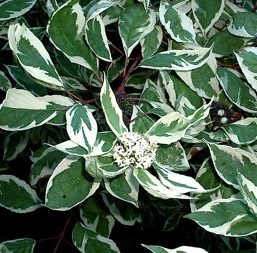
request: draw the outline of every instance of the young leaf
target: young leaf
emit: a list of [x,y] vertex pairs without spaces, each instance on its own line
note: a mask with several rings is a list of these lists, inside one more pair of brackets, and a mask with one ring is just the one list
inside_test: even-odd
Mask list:
[[0,250],[2,253],[7,252],[13,253],[11,252],[19,253],[33,253],[36,242],[35,240],[28,238],[24,238],[20,239],[12,240],[5,241],[0,244]]
[[72,141],[78,144],[90,152],[96,140],[97,134],[97,124],[91,112],[81,105],[76,103],[73,107],[68,110],[66,114],[67,124],[67,132],[69,136]]
[[184,13],[180,11],[169,3],[169,2],[165,0],[161,0],[159,10],[160,20],[162,24],[171,37],[173,39],[178,42],[193,43],[195,40],[195,31],[193,27],[193,23],[191,19]]
[[108,62],[112,62],[112,59],[110,50],[108,44],[107,35],[106,37],[105,27],[103,22],[100,16],[99,15],[94,18],[87,21],[85,29],[85,34],[87,42],[90,47],[95,54],[101,59]]
[[142,244],[142,246],[148,249],[154,253],[181,253],[179,252],[188,253],[209,253],[203,249],[195,247],[187,246],[183,246],[173,249],[169,249],[159,246],[152,245],[148,245]]
[[257,69],[256,65],[257,55],[257,49],[254,47],[250,47],[246,48],[239,53],[237,54],[235,53],[238,63],[246,78],[248,82],[256,92],[257,90]]
[[154,55],[142,61],[139,66],[142,67],[152,69],[164,70],[187,71],[198,68],[205,64],[209,57],[210,57],[212,49],[210,48],[196,48],[198,49],[190,50],[171,50],[162,52]]
[[150,32],[153,30],[155,23],[155,14],[154,12],[149,10],[147,12],[141,4],[135,4],[126,8],[125,10],[120,17],[119,22],[119,32],[122,42],[125,53],[128,56],[126,57],[130,56],[131,52],[140,41],[142,39]]
[[68,157],[63,159],[56,168],[54,172],[50,178],[47,184],[46,190],[45,203],[46,207],[56,210],[67,210],[82,202],[87,198],[91,196],[96,191],[99,186],[99,181],[92,179],[86,172],[84,166],[84,159],[71,156]]
[[10,25],[8,32],[9,45],[13,52],[17,58],[20,64],[28,74],[34,78],[37,82],[45,86],[50,88],[59,90],[63,90],[63,85],[62,80],[57,72],[49,55],[41,41],[27,28],[25,24],[20,25],[19,23]]
[[112,240],[105,237],[89,229],[80,223],[76,223],[76,224],[72,233],[72,239],[77,248],[82,252],[93,253],[97,252],[116,253],[120,253],[120,252],[116,245]]
[[8,89],[12,87],[12,85],[10,81],[6,76],[4,72],[0,71],[0,89],[6,92]]
[[77,0],[70,0],[55,12],[51,18],[47,28],[47,31],[54,46],[61,51],[68,57],[71,62],[81,65],[94,71],[98,73],[98,64],[96,58],[86,44],[84,40],[84,33],[85,19],[83,11],[80,5]]
[[240,108],[245,111],[248,112],[252,113],[256,113],[257,111],[256,104],[257,106],[257,97],[253,89],[250,87],[237,76],[232,72],[228,69],[220,67],[218,67],[217,70],[217,76],[224,91],[230,100]]
[[120,134],[121,134],[128,131],[123,121],[122,115],[122,111],[117,103],[115,96],[105,76],[102,90],[101,88],[100,98],[102,106],[106,119],[107,122],[109,126],[113,132],[118,138]]
[[17,2],[16,0],[6,0],[0,4],[0,21],[4,21],[12,19],[19,17],[23,15],[31,9],[37,1],[35,0],[25,0]]
[[249,235],[257,232],[257,220],[256,215],[252,214],[247,206],[246,206],[244,201],[240,199],[231,198],[229,199],[220,199],[210,202],[201,208],[194,212],[186,215],[185,217],[193,220],[206,230],[212,233],[227,236],[239,237]]
[[192,7],[193,13],[197,23],[199,24],[200,28],[204,34],[208,34],[207,33],[218,20],[220,17],[223,11],[225,5],[225,1],[224,0],[220,0],[208,2],[204,0],[193,0],[192,3]]
[[38,197],[35,190],[30,187],[25,181],[21,180],[14,176],[10,175],[0,175],[0,206],[1,206],[10,210],[17,213],[24,213],[31,212],[37,209],[42,206],[41,201]]

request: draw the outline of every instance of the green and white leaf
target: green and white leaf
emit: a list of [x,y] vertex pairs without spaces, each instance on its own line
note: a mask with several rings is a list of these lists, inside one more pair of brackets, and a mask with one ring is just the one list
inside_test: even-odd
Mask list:
[[203,249],[195,247],[187,246],[181,246],[177,248],[173,249],[170,249],[159,246],[152,245],[148,245],[142,244],[142,246],[150,250],[151,252],[156,253],[209,253]]
[[[36,97],[29,92],[21,89],[12,88],[7,91],[6,97],[0,107],[0,128],[6,130],[13,131],[24,130],[36,127],[44,124],[52,119],[67,108],[68,98],[57,95],[41,97]],[[65,99],[66,105],[62,105],[64,102]],[[70,101],[70,107],[72,104]],[[55,101],[56,103],[52,102]]]
[[141,48],[143,58],[145,59],[153,55],[159,48],[161,44],[163,37],[163,33],[161,28],[159,25],[155,25],[153,30],[140,41],[140,42],[142,49]]
[[42,206],[41,201],[38,197],[35,190],[30,187],[26,182],[12,175],[0,175],[0,206],[6,208],[11,211],[18,213],[24,213],[31,212],[37,209]]
[[93,116],[93,115],[88,109],[83,106],[79,104],[75,104],[73,107],[68,110],[66,114],[67,124],[67,132],[69,136],[72,141],[78,144],[90,152],[96,140],[97,134],[97,125],[96,121]]
[[22,131],[17,132],[12,132],[8,134],[4,141],[4,152],[3,159],[6,161],[10,161],[16,158],[18,154],[19,154],[26,148],[30,135],[30,131]]
[[72,77],[62,76],[63,84],[66,90],[73,91],[86,91],[86,88],[76,79]]
[[122,224],[127,226],[131,226],[135,225],[136,221],[140,221],[140,213],[138,208],[131,204],[119,199],[112,196],[113,195],[103,193],[102,196],[105,204],[111,213],[115,218],[117,220]]
[[94,192],[98,189],[99,185],[99,180],[94,180],[89,176],[85,170],[84,165],[84,159],[72,156],[68,156],[61,161],[54,171],[49,180],[47,184],[46,190],[45,203],[46,207],[56,210],[68,210],[84,201],[87,198],[94,194]]
[[5,241],[0,244],[0,252],[5,253],[33,253],[36,242],[34,239],[27,238],[23,238],[21,239],[11,240]]
[[227,28],[230,33],[236,36],[249,38],[253,38],[256,34],[257,26],[257,17],[255,13],[249,12],[240,12],[242,11],[238,12],[233,15]]
[[241,109],[247,112],[253,113],[257,113],[256,105],[257,107],[257,96],[252,88],[243,81],[235,74],[228,69],[226,68],[218,67],[217,70],[217,76],[223,89],[227,96],[231,101],[233,103]]
[[16,0],[5,0],[7,1],[3,1],[0,5],[0,21],[5,21],[19,17],[23,15],[29,11],[34,5],[37,1],[35,0],[25,0],[17,2]]
[[154,55],[142,61],[139,66],[142,67],[152,69],[164,70],[187,71],[198,68],[205,64],[210,56],[211,54],[212,48],[196,48],[198,49],[188,50],[189,49],[181,50],[171,50],[162,52]]
[[133,174],[133,168],[127,168],[124,173],[114,178],[106,179],[105,178],[104,184],[105,182],[105,187],[110,194],[117,198],[122,200],[123,201],[130,203],[138,207],[138,201],[139,185]]
[[53,14],[47,27],[47,31],[50,37],[51,41],[55,46],[58,49],[64,53],[69,59],[72,63],[78,64],[94,71],[94,72],[98,72],[98,63],[96,58],[84,41],[84,35],[85,31],[84,29],[86,21],[84,15],[84,13],[78,1],[70,0],[60,8]]
[[107,35],[106,37],[105,27],[103,22],[100,16],[99,15],[94,18],[86,22],[85,30],[85,34],[87,42],[93,52],[101,59],[108,62],[112,62],[112,59],[110,50],[108,44]]
[[6,91],[12,87],[12,85],[9,79],[8,79],[3,71],[0,71],[0,89],[6,92]]
[[195,31],[194,29],[192,20],[184,13],[173,7],[168,1],[164,0],[160,2],[159,12],[160,20],[162,24],[165,28],[168,33],[171,37],[173,39],[178,42],[193,43],[195,42]]
[[240,67],[248,82],[256,92],[257,90],[257,68],[256,64],[257,56],[257,48],[253,47],[250,47],[246,48],[239,53],[237,54],[235,53],[238,63]]
[[113,3],[113,5],[104,11],[102,14],[103,21],[105,25],[108,25],[117,22],[118,20],[125,8],[124,7],[126,0],[115,0],[111,2]]
[[185,217],[193,220],[206,230],[212,233],[220,235],[236,237],[246,236],[257,232],[257,220],[256,215],[252,214],[248,207],[245,203],[245,201],[240,199],[231,198],[229,199],[218,199],[210,202],[201,208],[194,212],[186,215]]
[[154,11],[150,9],[146,11],[143,6],[144,5],[137,3],[139,4],[134,4],[126,8],[119,18],[119,22],[118,27],[124,50],[127,57],[130,56],[131,52],[140,41],[142,39],[153,30],[156,22],[156,15]]
[[107,122],[109,126],[113,132],[118,138],[120,134],[121,134],[128,131],[123,121],[122,115],[122,111],[117,103],[115,96],[105,76],[103,86],[101,90],[100,97],[101,103],[106,119]]
[[72,238],[73,242],[80,251],[81,252],[93,253],[96,252],[121,253],[120,252],[114,241],[97,233],[78,222],[77,222],[73,230],[72,234]]
[[95,194],[87,199],[81,204],[80,209],[80,216],[84,224],[90,229],[103,236],[108,237],[109,237],[113,227],[115,223],[115,219],[114,218],[106,206],[103,202],[103,200],[101,196]]
[[225,6],[225,0],[209,1],[208,2],[204,0],[193,0],[192,3],[192,8],[194,17],[201,30],[205,35],[219,19],[222,13]]
[[51,175],[59,163],[65,158],[66,154],[57,150],[52,147],[48,147],[49,146],[43,146],[39,149],[32,153],[30,160],[31,160],[33,164],[32,164],[29,176],[31,185],[34,186],[38,183],[40,179],[43,179]]
[[49,55],[41,41],[27,28],[25,24],[20,25],[19,23],[10,25],[8,32],[9,45],[20,64],[27,73],[31,76],[39,83],[45,86],[50,88],[59,90],[63,90],[63,85],[62,80],[57,72],[51,59]]

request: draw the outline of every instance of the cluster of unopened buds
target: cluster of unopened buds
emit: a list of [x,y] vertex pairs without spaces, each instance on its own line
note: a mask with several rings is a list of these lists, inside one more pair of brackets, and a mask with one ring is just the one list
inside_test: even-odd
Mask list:
[[138,168],[146,169],[150,167],[152,163],[155,159],[157,148],[157,144],[149,139],[149,136],[141,135],[135,132],[127,132],[120,135],[119,139],[120,143],[115,146],[113,150],[113,157],[117,164],[121,167],[127,167],[132,165]]

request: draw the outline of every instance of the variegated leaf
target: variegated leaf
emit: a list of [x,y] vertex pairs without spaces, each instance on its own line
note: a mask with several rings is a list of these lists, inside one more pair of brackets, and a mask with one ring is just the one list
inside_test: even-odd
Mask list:
[[22,252],[27,253],[33,253],[36,242],[34,239],[27,238],[23,238],[21,239],[11,240],[5,241],[0,244],[0,250],[2,253],[6,252],[15,253],[13,252],[18,253]]
[[257,232],[257,220],[256,215],[252,214],[245,202],[241,199],[229,198],[231,199],[218,199],[210,202],[201,208],[194,212],[186,215],[185,217],[193,220],[206,230],[213,233],[226,236],[239,237],[249,235]]
[[71,62],[81,65],[94,71],[98,73],[98,63],[96,58],[86,44],[84,40],[84,33],[85,19],[83,11],[78,1],[70,0],[55,12],[52,16],[48,25],[47,30],[51,40],[55,47],[60,50],[68,57]]
[[193,13],[197,23],[199,24],[200,28],[204,34],[206,34],[218,20],[220,17],[223,11],[225,4],[225,0],[209,1],[208,2],[204,0],[193,0],[192,3],[192,7]]
[[106,179],[105,180],[105,186],[108,192],[115,197],[132,204],[138,207],[138,199],[139,185],[132,172],[132,168],[127,168],[124,173],[114,178]]
[[238,181],[237,176],[237,171],[242,169],[243,170],[251,170],[257,166],[257,159],[255,156],[248,152],[239,148],[236,148],[225,145],[220,145],[212,143],[208,143],[208,147],[209,147],[213,163],[218,174],[227,184],[231,185],[237,189],[239,189]]
[[84,201],[87,198],[94,194],[94,192],[98,189],[100,182],[99,180],[94,180],[89,176],[85,170],[84,165],[84,159],[72,156],[68,156],[61,161],[54,171],[49,180],[46,187],[45,206],[51,209],[58,210],[68,210]]
[[115,222],[114,218],[106,206],[103,202],[103,200],[101,196],[95,194],[87,199],[81,204],[80,209],[80,216],[84,224],[90,229],[103,236],[108,237],[109,237]]
[[228,69],[220,67],[218,67],[217,70],[217,76],[224,91],[229,99],[240,108],[246,112],[255,113],[257,112],[257,97],[254,90],[252,89],[235,74]]
[[108,62],[112,62],[112,59],[110,50],[108,44],[107,35],[106,37],[105,27],[103,22],[100,16],[99,15],[94,18],[87,21],[86,23],[85,30],[85,34],[87,42],[90,47],[95,54],[101,59]]
[[35,0],[25,0],[17,2],[16,0],[5,0],[7,1],[3,1],[0,5],[0,21],[4,21],[12,19],[19,17],[23,15],[31,9],[37,1]]
[[122,224],[128,226],[130,226],[135,225],[136,221],[140,221],[140,213],[138,208],[133,205],[132,205],[112,196],[113,195],[102,193],[102,196],[105,204],[108,208],[111,213],[115,218],[117,220]]
[[105,76],[102,90],[101,88],[100,98],[102,106],[106,119],[107,122],[109,126],[113,132],[118,138],[120,134],[121,134],[128,131],[123,121],[122,115],[122,111],[117,103],[115,96]]
[[[70,102],[69,106],[63,104],[63,97],[68,103],[69,99],[58,95],[40,97],[36,97],[27,91],[21,89],[17,89],[13,88],[8,90],[6,98],[3,102],[0,107],[0,128],[11,131],[24,130],[36,127],[44,124],[52,119],[58,115],[62,111],[66,110],[67,106],[68,108],[73,104]],[[61,104],[57,104],[62,100]],[[52,102],[56,100],[56,103]]]
[[142,67],[152,69],[164,70],[187,71],[195,69],[200,67],[206,63],[211,54],[212,49],[210,48],[198,48],[196,49],[190,50],[184,49],[186,50],[171,50],[162,52],[154,55],[142,61],[139,66]]
[[112,6],[105,10],[102,14],[104,24],[107,25],[117,22],[118,20],[125,8],[124,7],[126,0],[114,0],[112,1],[113,5]]
[[140,42],[142,49],[142,55],[144,59],[145,59],[151,56],[157,51],[161,44],[163,36],[163,34],[162,30],[160,26],[156,25],[153,30],[140,41]]
[[19,23],[10,26],[8,32],[9,45],[19,62],[23,69],[39,83],[45,86],[50,88],[59,90],[63,90],[63,85],[62,80],[57,72],[49,55],[41,41],[27,28],[25,24],[20,25]]
[[170,249],[159,246],[152,245],[148,245],[142,244],[142,246],[148,249],[154,253],[187,253],[209,253],[203,249],[195,247],[187,246],[181,246],[177,248],[173,249]]
[[246,78],[248,82],[256,92],[257,90],[257,69],[256,65],[257,57],[257,48],[253,47],[250,47],[246,48],[239,53],[237,54],[235,53],[238,63]]
[[146,170],[135,168],[134,169],[133,174],[141,186],[149,193],[155,197],[164,199],[175,198],[184,199],[188,199],[189,197],[185,195],[179,194],[179,192],[174,191],[164,185],[163,185],[161,181]]
[[140,41],[142,39],[149,33],[153,30],[156,21],[155,12],[149,9],[147,12],[141,4],[134,4],[128,7],[127,7],[120,17],[118,27],[124,50],[127,57],[131,54],[132,51],[135,47]]
[[6,92],[8,89],[12,87],[12,85],[9,79],[8,79],[3,71],[0,71],[0,89]]
[[219,92],[219,83],[216,77],[216,70],[217,66],[215,56],[211,55],[206,63],[202,66],[198,68],[191,71],[178,71],[176,72],[179,76],[190,88],[196,92],[197,92],[198,96],[210,99],[213,97],[218,97]]
[[162,24],[171,37],[173,39],[178,42],[193,43],[195,40],[195,32],[192,21],[186,14],[182,12],[178,9],[171,5],[168,1],[164,0],[161,0],[159,10],[160,20]]
[[230,23],[227,28],[230,33],[236,36],[249,38],[253,38],[256,34],[257,26],[257,17],[255,13],[248,12],[244,12],[238,11],[238,12],[234,14],[230,21]]
[[71,140],[86,149],[90,152],[96,140],[97,134],[97,124],[91,112],[81,105],[76,103],[73,107],[68,110],[66,114],[67,124],[67,132]]
[[36,191],[29,186],[25,181],[21,180],[16,177],[12,175],[0,175],[0,206],[8,209],[11,211],[18,213],[24,213],[31,212],[41,207],[41,201],[38,197]]
[[78,222],[77,222],[73,230],[72,234],[72,238],[73,242],[80,251],[81,252],[94,252],[92,251],[98,252],[119,253],[121,253],[120,252],[114,241],[97,233]]

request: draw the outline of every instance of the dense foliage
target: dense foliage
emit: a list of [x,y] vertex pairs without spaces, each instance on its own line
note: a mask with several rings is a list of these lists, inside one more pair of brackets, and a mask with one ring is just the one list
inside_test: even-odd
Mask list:
[[[0,163],[0,207],[21,215],[42,208],[58,211],[76,210],[71,215],[77,214],[77,221],[70,236],[75,247],[82,252],[121,252],[112,237],[112,229],[119,224],[130,226],[140,223],[142,228],[153,227],[153,233],[158,233],[156,222],[161,231],[168,232],[177,229],[185,218],[198,224],[198,245],[188,245],[186,239],[180,248],[169,249],[160,245],[149,245],[142,242],[142,249],[154,252],[231,252],[256,250],[257,212],[257,49],[256,37],[257,29],[257,1],[245,0],[236,1],[222,0],[209,1],[203,0],[73,0],[67,1],[59,0],[0,0],[0,44],[1,48],[0,77],[0,150],[4,158]],[[11,238],[0,244],[0,252],[33,252],[38,238]],[[30,170],[26,175],[18,165],[21,156]],[[207,236],[215,238],[216,245],[202,243]],[[55,252],[62,241],[67,242],[61,233]]]

